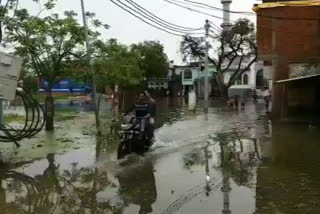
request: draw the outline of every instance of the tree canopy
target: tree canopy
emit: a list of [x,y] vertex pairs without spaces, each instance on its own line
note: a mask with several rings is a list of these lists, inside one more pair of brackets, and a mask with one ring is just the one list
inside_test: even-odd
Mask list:
[[[65,16],[61,17],[57,14],[54,14],[41,18],[37,16],[31,16],[26,9],[16,11],[16,18],[6,27],[7,35],[7,41],[12,43],[15,47],[16,54],[24,58],[27,66],[40,77],[49,82],[48,89],[50,91],[54,84],[69,75],[72,68],[77,60],[83,58],[85,54],[84,48],[85,40],[84,28],[77,22],[77,14],[72,11],[65,12]],[[97,32],[90,32],[91,37],[96,37],[100,34]]]
[[[4,35],[6,31],[6,27],[12,23],[15,19],[17,14],[19,4],[19,0],[8,0],[6,1],[0,1],[0,42],[1,44],[4,38],[5,40],[5,35]],[[40,11],[38,15],[40,15],[41,12],[48,9],[52,9],[55,5],[56,0],[47,0],[43,5],[43,7],[41,11]],[[40,4],[41,4],[39,0],[31,0]]]
[[145,75],[147,78],[158,77],[164,77],[167,75],[169,66],[168,62],[168,58],[166,54],[164,53],[164,49],[163,45],[156,41],[146,41],[141,43],[132,45],[131,48],[134,53],[136,53],[139,58],[139,65],[142,71],[144,71]]
[[107,85],[112,87],[118,85],[122,88],[126,88],[139,85],[143,79],[143,73],[139,66],[139,58],[128,46],[118,43],[116,39],[111,39],[105,43],[99,44],[99,49],[96,49],[99,53],[96,60],[97,64],[97,80],[99,89],[101,90]]
[[[213,64],[216,68],[215,79],[218,85],[220,91],[224,96],[228,88],[233,85],[238,78],[244,73],[249,70],[257,58],[257,52],[255,32],[254,24],[247,19],[240,19],[228,30],[222,31],[212,36],[209,42],[209,62]],[[200,38],[195,38],[187,35],[181,43],[181,51],[184,56],[184,60],[204,60],[206,47],[204,39]],[[227,83],[224,82],[224,73],[232,71],[232,75]]]
[[[84,27],[79,24],[77,18],[77,14],[73,11],[67,11],[61,18],[58,14],[54,14],[44,17],[30,15],[26,9],[15,10],[15,18],[5,26],[6,34],[6,42],[12,43],[15,48],[15,54],[23,58],[25,63],[24,68],[29,73],[33,72],[38,77],[47,81],[45,89],[47,91],[46,108],[46,126],[47,130],[53,130],[53,124],[54,106],[51,92],[54,84],[67,77],[70,77],[75,64],[86,60],[81,60],[86,56],[85,45],[86,38]],[[89,31],[90,38],[97,39],[100,34],[98,31]],[[92,20],[95,27],[109,27],[96,20]],[[95,14],[87,14],[91,19]]]
[[147,41],[129,46],[120,43],[115,39],[111,39],[106,42],[98,41],[95,42],[95,54],[94,52],[97,66],[97,80],[100,92],[107,85],[112,87],[116,85],[120,86],[122,88],[128,88],[141,85],[146,78],[159,77],[166,77],[168,70],[168,61],[162,45],[158,42],[152,41]]

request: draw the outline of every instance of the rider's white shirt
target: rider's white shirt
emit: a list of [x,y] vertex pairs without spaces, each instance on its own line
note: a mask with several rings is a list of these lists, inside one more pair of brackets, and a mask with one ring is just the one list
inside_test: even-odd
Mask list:
[[270,95],[270,90],[265,90],[263,93],[263,97],[269,97]]

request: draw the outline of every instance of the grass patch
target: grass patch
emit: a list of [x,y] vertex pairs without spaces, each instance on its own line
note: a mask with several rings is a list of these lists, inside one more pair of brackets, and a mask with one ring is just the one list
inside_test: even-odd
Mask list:
[[79,112],[78,110],[72,107],[65,107],[61,108],[55,108],[55,113],[58,114],[78,114]]
[[56,116],[55,120],[61,122],[61,121],[72,120],[76,118],[78,116],[74,115],[59,115],[57,116]]
[[17,123],[24,123],[26,118],[24,117],[26,116],[22,116],[17,114],[8,114],[10,115],[5,115],[3,119],[4,123],[5,124],[9,124],[14,122]]
[[[44,93],[36,93],[38,94],[34,94],[33,97],[34,98],[40,103],[44,103],[46,98],[46,94]],[[74,97],[72,96],[71,96],[67,94],[65,95],[61,95],[53,96],[55,101],[62,100]]]
[[76,118],[78,113],[80,112],[74,108],[70,107],[65,107],[63,108],[55,108],[55,117],[56,121],[59,121],[72,120]]

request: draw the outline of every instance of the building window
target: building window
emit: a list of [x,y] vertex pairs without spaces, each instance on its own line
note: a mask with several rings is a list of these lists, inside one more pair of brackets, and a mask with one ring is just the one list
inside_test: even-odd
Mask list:
[[256,75],[256,87],[260,89],[262,89],[264,85],[264,81],[263,70],[259,70]]
[[184,73],[184,79],[187,80],[192,80],[192,71],[190,70],[185,70]]
[[249,83],[249,78],[248,74],[244,74],[243,79],[243,85],[248,85]]

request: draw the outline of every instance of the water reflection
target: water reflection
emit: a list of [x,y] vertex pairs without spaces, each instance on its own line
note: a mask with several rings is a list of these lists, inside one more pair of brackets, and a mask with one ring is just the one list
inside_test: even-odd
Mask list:
[[106,187],[112,185],[107,175],[108,174],[100,174],[97,168],[92,169],[88,168],[78,168],[76,163],[72,164],[72,168],[69,170],[59,170],[59,164],[55,164],[54,158],[54,154],[49,154],[47,158],[48,162],[48,166],[41,175],[33,177],[11,170],[6,170],[1,173],[1,190],[0,188],[1,200],[0,205],[1,209],[1,213],[8,213],[12,214],[19,213],[32,213],[36,214],[51,213],[103,213],[107,210],[117,210],[107,203],[99,203],[97,200],[97,193],[101,191]]
[[42,205],[35,207],[29,205],[29,202],[37,201],[27,197],[33,195],[38,192],[38,184],[35,179],[24,174],[20,173],[7,169],[2,169],[0,176],[1,181],[0,190],[0,206],[1,212],[5,214],[16,213],[20,210],[22,211],[24,206],[28,212],[28,210],[32,212],[33,209],[36,209]]
[[315,128],[310,128],[304,125],[274,124],[272,130],[272,140],[266,143],[264,153],[264,159],[258,170],[257,181],[257,213],[284,213],[288,214],[303,213],[318,213],[320,204],[320,194],[319,196],[320,184],[319,178],[320,174],[320,160],[319,156],[320,148],[319,140],[320,134],[319,129]]
[[148,161],[141,162],[135,167],[127,167],[125,171],[121,171],[113,175],[105,170],[101,170],[97,167],[89,168],[79,167],[77,163],[73,163],[70,169],[61,169],[59,164],[55,163],[55,154],[48,154],[47,159],[48,165],[42,173],[33,177],[27,175],[13,170],[3,170],[0,177],[1,181],[0,190],[0,205],[1,213],[7,214],[24,213],[36,214],[53,213],[123,213],[125,209],[131,209],[133,204],[139,206],[139,210],[136,213],[142,214],[153,213],[152,205],[157,199],[157,192],[153,167],[152,162]]
[[[187,153],[183,156],[184,168],[192,172],[196,171],[199,166],[203,167],[204,171],[203,176],[205,179],[205,183],[200,189],[192,190],[190,195],[189,193],[169,206],[169,212],[167,210],[163,213],[173,213],[172,211],[177,211],[190,202],[203,193],[207,197],[213,198],[215,204],[217,207],[217,198],[222,198],[221,211],[219,212],[224,214],[233,213],[251,213],[247,211],[255,211],[254,207],[246,206],[247,204],[246,199],[236,196],[240,190],[240,192],[246,193],[245,187],[254,193],[257,169],[260,159],[260,142],[258,139],[242,138],[238,139],[239,135],[232,133],[217,134],[219,135],[209,142],[201,149],[193,150]],[[235,209],[239,203],[246,212],[240,212],[240,210]],[[252,195],[250,200],[254,200],[254,195]],[[203,209],[201,213],[207,213]],[[185,198],[189,199],[184,203]],[[231,197],[236,201],[232,202]],[[175,210],[171,208],[175,206]]]
[[176,121],[183,120],[184,114],[185,109],[183,99],[177,98],[179,99],[168,97],[167,98],[155,100],[157,101],[157,108],[156,123],[156,127],[159,128],[163,126],[165,124],[170,124],[168,125],[175,123]]
[[[320,163],[319,156],[320,146],[319,141],[320,133],[318,129],[297,125],[293,126],[273,124],[271,130],[271,124],[265,116],[259,116],[241,112],[234,115],[221,109],[210,109],[207,119],[198,113],[188,112],[184,107],[183,102],[166,100],[159,102],[159,124],[162,137],[178,130],[181,126],[186,129],[175,135],[175,133],[166,138],[169,142],[173,142],[172,136],[182,137],[181,144],[163,152],[152,151],[141,157],[133,155],[119,162],[113,154],[117,147],[118,136],[97,138],[97,145],[91,150],[78,150],[82,160],[91,157],[86,166],[79,158],[75,160],[80,163],[66,162],[67,155],[50,154],[43,160],[14,168],[2,167],[0,175],[0,213],[10,214],[23,213],[80,213],[114,213],[118,214],[137,213],[182,213],[186,214],[201,213],[273,214],[278,213],[294,214],[299,213],[317,213],[320,206]],[[187,144],[183,142],[193,134],[189,130],[197,133],[195,143]],[[35,173],[29,166],[36,168]]]
[[143,214],[152,213],[153,211],[152,205],[157,199],[157,191],[155,182],[155,178],[153,170],[153,166],[150,161],[146,161],[137,167],[131,168],[127,170],[120,173],[116,176],[120,185],[119,189],[119,193],[121,198],[126,205],[131,204],[138,205],[139,209],[138,213]]

